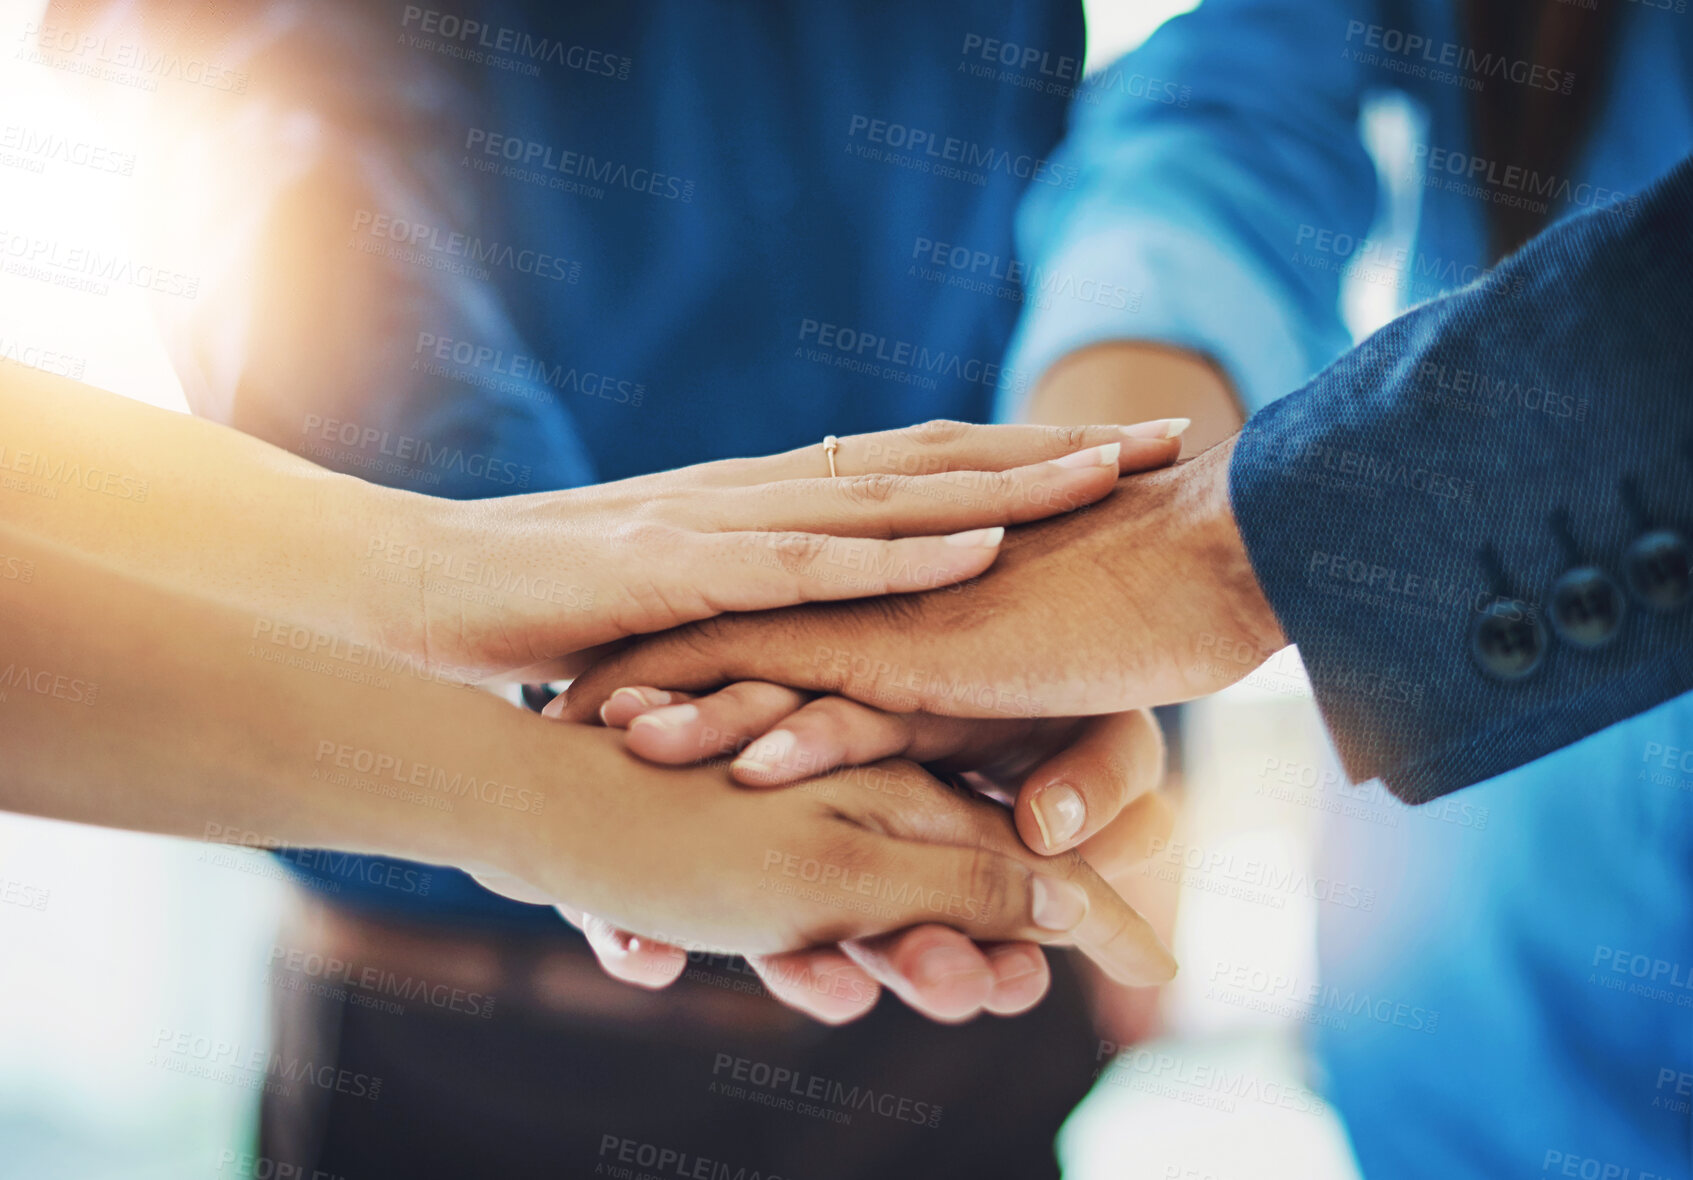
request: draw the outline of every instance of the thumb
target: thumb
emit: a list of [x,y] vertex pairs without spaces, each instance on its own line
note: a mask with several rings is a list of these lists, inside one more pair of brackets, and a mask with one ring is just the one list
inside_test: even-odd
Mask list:
[[869,900],[859,937],[926,922],[941,922],[979,941],[1072,941],[1117,981],[1142,987],[1166,982],[1176,973],[1176,963],[1148,922],[1108,886],[1079,856],[1054,857],[1032,866],[1033,855],[1001,852],[981,847],[922,843],[874,836],[869,871],[854,883],[854,893]]

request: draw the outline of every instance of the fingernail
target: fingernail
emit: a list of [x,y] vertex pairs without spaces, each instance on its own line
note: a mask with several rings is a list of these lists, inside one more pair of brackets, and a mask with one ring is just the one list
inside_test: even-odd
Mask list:
[[920,955],[913,969],[913,978],[919,985],[932,986],[967,975],[982,974],[983,965],[979,957],[958,947],[943,946],[933,948]]
[[992,548],[998,546],[1002,541],[1005,531],[1003,525],[990,528],[977,529],[950,535],[945,538],[947,544],[962,547],[971,547]]
[[1037,926],[1053,932],[1068,932],[1080,924],[1087,914],[1088,900],[1084,891],[1077,885],[1055,878],[1037,875],[1032,881],[1032,917]]
[[1044,959],[1038,947],[1013,945],[1004,947],[989,954],[990,965],[994,973],[996,985],[1002,986],[1015,982],[1039,971],[1044,964]]
[[695,704],[688,703],[660,708],[637,716],[631,723],[631,727],[644,724],[654,726],[666,730],[674,730],[692,722],[699,717],[699,709]]
[[783,766],[798,745],[797,738],[791,731],[780,729],[767,734],[756,741],[734,760],[734,766],[764,771],[774,770]]
[[1175,438],[1184,433],[1192,424],[1190,418],[1172,418],[1135,424],[1121,428],[1127,437],[1142,440],[1163,440]]
[[1086,819],[1086,805],[1080,793],[1067,783],[1055,783],[1044,788],[1035,795],[1032,810],[1047,850],[1053,851],[1076,835],[1081,829]]
[[1112,443],[1088,448],[1050,461],[1053,465],[1068,468],[1087,468],[1099,466],[1107,466],[1114,467],[1118,465],[1121,447],[1121,443]]
[[645,708],[651,708],[668,704],[673,698],[673,694],[663,690],[628,687],[618,688],[611,696],[611,700],[621,696],[628,696]]

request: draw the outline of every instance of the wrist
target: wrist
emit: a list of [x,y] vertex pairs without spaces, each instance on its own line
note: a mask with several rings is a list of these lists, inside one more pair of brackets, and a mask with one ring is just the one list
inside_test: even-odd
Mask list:
[[420,668],[443,672],[455,679],[470,679],[469,675],[457,675],[471,661],[465,642],[467,622],[473,617],[476,585],[469,580],[455,603],[451,628],[444,630],[431,603],[445,590],[450,591],[465,579],[465,570],[479,570],[478,547],[483,541],[471,521],[473,503],[368,485],[372,491],[359,535],[349,541],[354,548],[361,629],[374,645],[387,652],[407,657]]
[[1203,570],[1211,571],[1238,636],[1252,643],[1265,658],[1287,646],[1289,642],[1260,584],[1233,510],[1229,477],[1232,458],[1239,436],[1236,432],[1192,461],[1196,519]]

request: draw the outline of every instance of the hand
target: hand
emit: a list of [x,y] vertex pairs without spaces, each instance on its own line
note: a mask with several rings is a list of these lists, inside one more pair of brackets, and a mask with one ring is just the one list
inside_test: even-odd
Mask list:
[[576,670],[568,656],[632,635],[662,630],[727,611],[755,611],[802,602],[932,589],[974,577],[995,560],[1002,525],[1039,519],[1093,502],[1108,493],[1120,473],[1172,463],[1180,447],[1163,421],[1132,427],[991,427],[937,422],[902,430],[844,438],[836,455],[841,478],[830,478],[820,444],[761,459],[723,461],[575,490],[481,501],[432,500],[421,543],[405,527],[372,541],[366,557],[390,611],[402,604],[382,636],[386,647],[417,654],[462,680],[509,676],[531,680],[559,679]]
[[571,720],[590,720],[615,688],[646,683],[697,691],[748,679],[850,697],[893,713],[1024,718],[1112,713],[1203,696],[1238,680],[1287,643],[1254,575],[1230,507],[1227,480],[1233,438],[1187,464],[1122,481],[1110,497],[1085,512],[1012,533],[995,568],[954,592],[805,607],[701,622],[647,639],[596,664],[546,711]]
[[[1150,714],[1015,722],[889,715],[837,697],[807,702],[806,695],[771,684],[741,683],[699,700],[650,688],[620,689],[601,711],[607,726],[628,729],[628,748],[653,762],[683,764],[740,750],[730,770],[742,783],[776,787],[841,766],[900,755],[927,762],[938,773],[967,775],[971,783],[993,794],[1018,797],[1016,824],[1031,849],[1048,854],[1075,847],[1108,882],[1144,859],[1156,838],[1169,835],[1171,808],[1153,791],[1162,772],[1163,744]],[[1006,1016],[1025,1011],[1042,998],[1051,978],[1039,947],[1025,942],[980,946],[946,926],[926,924],[878,938],[845,942],[839,949],[861,970],[836,977],[841,986],[820,992],[809,984],[839,956],[824,948],[750,960],[775,997],[820,1019],[836,1022],[868,1012],[882,983],[926,1016],[947,1022],[971,1018],[983,1010]],[[609,975],[646,987],[667,987],[687,965],[683,948],[633,938],[593,915],[565,913],[583,930]],[[794,738],[766,762],[757,758],[776,723]]]
[[[549,899],[573,912],[588,912],[642,938],[770,958],[810,947],[870,938],[922,922],[941,922],[978,940],[1072,941],[1116,979],[1139,984],[1163,982],[1175,966],[1151,929],[1074,853],[1043,860],[1022,849],[1002,808],[945,786],[910,763],[892,760],[836,773],[778,793],[749,792],[734,786],[722,766],[655,770],[624,752],[617,734],[578,728],[577,786],[565,804],[529,825],[506,829],[524,842],[494,858],[495,870],[482,874],[496,889],[530,900]],[[829,949],[790,963],[787,986],[813,994],[823,1008],[862,1010],[875,1000],[875,985],[846,953]]]

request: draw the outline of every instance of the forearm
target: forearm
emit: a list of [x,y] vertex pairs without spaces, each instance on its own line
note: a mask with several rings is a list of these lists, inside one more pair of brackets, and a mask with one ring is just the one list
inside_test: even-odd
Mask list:
[[254,641],[252,615],[129,575],[10,529],[0,528],[0,747],[7,753],[0,775],[0,808],[135,830],[276,845],[334,848],[436,862],[497,864],[508,868],[539,817],[570,803],[544,788],[548,767],[582,764],[578,730],[548,725],[489,695],[427,680],[408,665],[373,667],[342,650],[301,660]]
[[412,644],[419,596],[416,586],[371,576],[378,567],[368,559],[395,546],[425,549],[453,504],[393,490],[325,470],[298,456],[224,427],[158,409],[51,375],[20,369],[0,380],[0,497],[7,527],[97,558],[116,571],[145,574],[149,579],[252,612],[286,614],[298,624],[363,643]]
[[1237,431],[1244,420],[1240,404],[1224,375],[1206,359],[1192,352],[1141,341],[1121,341],[1085,347],[1067,355],[1043,375],[1024,413],[1030,422],[1066,425],[1094,422],[1138,422],[1164,418],[1189,418],[1192,424],[1183,436],[1184,458],[1196,455]]

